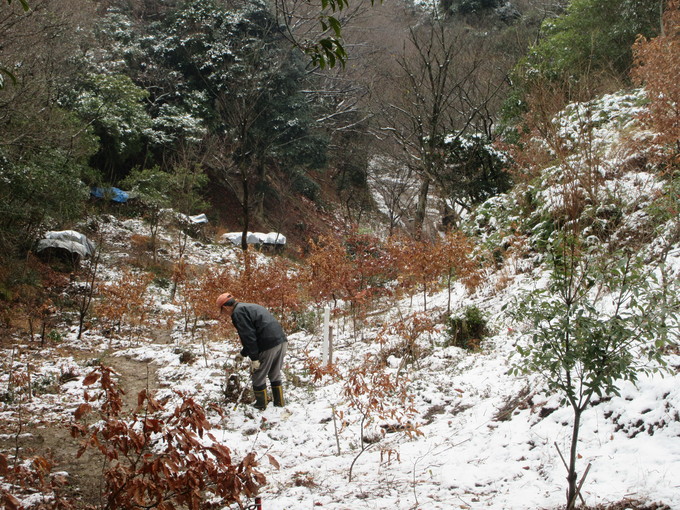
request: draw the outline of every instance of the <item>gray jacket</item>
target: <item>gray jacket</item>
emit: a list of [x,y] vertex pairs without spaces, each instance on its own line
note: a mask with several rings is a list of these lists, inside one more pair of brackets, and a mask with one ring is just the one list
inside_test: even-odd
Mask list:
[[260,353],[287,341],[287,338],[280,324],[268,310],[258,304],[246,303],[237,303],[234,308],[232,315],[232,322],[238,332],[243,348],[240,355],[247,356],[253,360],[259,359]]

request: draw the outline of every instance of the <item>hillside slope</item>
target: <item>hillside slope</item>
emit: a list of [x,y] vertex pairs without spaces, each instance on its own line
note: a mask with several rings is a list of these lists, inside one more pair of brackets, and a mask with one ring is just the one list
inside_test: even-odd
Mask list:
[[[286,378],[287,407],[256,412],[246,404],[247,369],[234,360],[239,349],[234,330],[216,328],[213,319],[197,324],[196,330],[183,321],[183,295],[171,297],[170,288],[157,279],[148,292],[153,311],[131,335],[106,332],[95,324],[78,340],[76,326],[60,322],[58,341],[32,342],[18,329],[2,340],[3,370],[0,379],[3,452],[30,457],[34,452],[24,449],[53,434],[55,425],[71,422],[82,400],[84,378],[100,360],[116,368],[132,395],[147,384],[170,411],[188,395],[205,407],[215,440],[227,446],[236,460],[254,451],[268,482],[260,492],[265,510],[320,507],[331,509],[493,508],[498,509],[555,509],[563,506],[566,472],[556,448],[566,454],[569,448],[572,415],[540,375],[510,375],[510,369],[517,360],[517,346],[526,341],[523,325],[512,322],[502,308],[516,297],[546,284],[548,274],[541,246],[549,239],[562,210],[559,171],[579,167],[579,151],[572,151],[568,165],[546,167],[536,179],[484,204],[468,222],[484,253],[498,252],[497,264],[486,268],[482,282],[473,293],[458,284],[453,290],[451,308],[456,313],[475,305],[488,321],[489,334],[475,351],[453,347],[443,319],[432,331],[417,331],[418,317],[438,318],[446,313],[448,292],[429,295],[425,311],[419,295],[401,301],[384,300],[363,323],[356,323],[348,313],[334,315],[333,371],[321,371],[322,333],[318,325],[321,309],[313,309],[318,327],[290,334]],[[590,465],[581,495],[590,508],[680,508],[680,357],[676,345],[665,349],[669,372],[640,375],[637,385],[620,383],[620,394],[600,397],[583,414],[578,459],[579,475]],[[639,160],[623,152],[620,141],[633,131],[640,100],[635,94],[606,97],[592,108],[597,119],[589,147],[599,154],[597,195],[583,209],[591,243],[632,248],[645,255],[652,269],[662,258],[671,283],[680,277],[680,245],[677,216],[663,211],[670,183],[631,161]],[[130,240],[146,231],[141,221],[109,218],[102,226],[107,249],[102,260],[102,280],[114,283],[130,277]],[[184,252],[188,264],[239,268],[239,251],[228,245],[191,241]],[[565,139],[581,136],[568,111],[563,115]],[[39,504],[40,498],[4,484],[28,506]],[[96,501],[96,487],[81,491],[84,501]],[[59,470],[66,464],[67,440],[62,438]],[[160,237],[172,247],[177,234],[163,230]],[[33,382],[31,394],[20,391],[26,376]],[[228,385],[229,376],[237,376],[242,386]],[[224,410],[222,417],[213,410],[212,403]]]

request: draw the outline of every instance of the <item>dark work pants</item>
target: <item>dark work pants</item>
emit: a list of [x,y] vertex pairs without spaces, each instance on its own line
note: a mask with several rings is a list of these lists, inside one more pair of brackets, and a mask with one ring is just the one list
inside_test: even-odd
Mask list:
[[261,390],[266,388],[267,378],[272,382],[282,382],[282,376],[281,372],[285,355],[287,350],[287,341],[268,350],[261,352],[259,357],[260,367],[255,371],[251,375],[254,390]]

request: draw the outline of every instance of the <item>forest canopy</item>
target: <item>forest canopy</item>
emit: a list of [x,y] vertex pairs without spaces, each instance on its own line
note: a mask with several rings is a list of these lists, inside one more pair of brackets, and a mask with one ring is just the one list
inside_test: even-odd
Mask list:
[[[295,197],[315,203],[336,203],[349,222],[377,212],[368,185],[386,172],[398,177],[404,188],[380,184],[384,201],[394,204],[387,213],[397,228],[406,216],[416,217],[410,232],[423,231],[428,201],[446,212],[465,210],[512,185],[510,157],[496,150],[528,112],[547,106],[545,90],[554,89],[552,111],[573,100],[631,84],[628,73],[633,61],[632,44],[639,35],[650,39],[659,33],[664,2],[632,0],[546,0],[511,4],[522,16],[508,16],[496,2],[454,1],[441,13],[421,5],[342,1],[294,6],[282,0],[271,7],[263,3],[208,0],[93,3],[83,0],[63,4],[54,0],[8,1],[2,3],[0,66],[0,162],[4,185],[0,239],[18,254],[28,249],[46,228],[67,227],[85,215],[89,204],[89,186],[117,186],[132,174],[150,170],[174,176],[188,172],[207,177],[193,190],[211,203],[214,218],[243,230],[268,222],[269,211],[277,211]],[[320,233],[292,214],[289,221],[305,236]],[[167,202],[187,214],[203,212],[185,203]],[[415,204],[410,211],[395,209],[406,203]]]

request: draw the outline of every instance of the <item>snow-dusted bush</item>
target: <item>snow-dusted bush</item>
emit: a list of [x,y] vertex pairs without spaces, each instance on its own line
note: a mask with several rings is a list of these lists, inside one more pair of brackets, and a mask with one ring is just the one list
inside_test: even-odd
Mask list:
[[508,309],[511,317],[519,323],[528,325],[523,339],[516,344],[520,359],[515,361],[512,372],[516,374],[539,372],[545,375],[549,389],[561,395],[563,405],[569,404],[573,412],[572,438],[569,464],[567,508],[573,508],[578,494],[576,466],[578,441],[581,417],[594,398],[619,395],[619,386],[622,381],[636,382],[639,374],[649,374],[665,367],[664,350],[670,338],[678,336],[677,312],[680,305],[675,286],[657,278],[657,271],[643,265],[642,261],[627,253],[611,254],[593,249],[576,236],[562,233],[550,247],[549,260],[550,279],[548,285],[517,297]]

